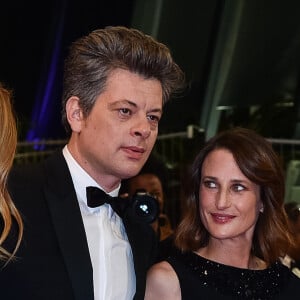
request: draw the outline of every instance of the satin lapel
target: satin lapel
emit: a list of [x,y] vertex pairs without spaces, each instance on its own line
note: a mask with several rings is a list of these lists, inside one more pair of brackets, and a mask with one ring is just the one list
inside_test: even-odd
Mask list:
[[146,278],[146,273],[149,267],[153,264],[157,254],[157,241],[154,232],[150,226],[146,224],[139,224],[131,221],[129,218],[125,217],[123,220],[126,231],[132,250],[134,260],[134,264],[136,276],[136,294],[134,300],[144,299],[145,284]]
[[47,160],[45,164],[46,172],[47,176],[45,189],[45,193],[62,254],[72,283],[75,299],[80,300],[93,300],[93,273],[84,226],[72,181],[66,162],[61,152],[59,152]]

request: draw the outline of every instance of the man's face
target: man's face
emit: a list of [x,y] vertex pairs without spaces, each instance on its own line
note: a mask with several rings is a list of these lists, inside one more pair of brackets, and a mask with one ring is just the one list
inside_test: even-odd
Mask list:
[[88,117],[84,118],[80,108],[76,108],[77,100],[70,98],[70,102],[68,115],[73,112],[73,116],[67,116],[73,132],[68,147],[74,157],[81,166],[103,187],[109,192],[118,185],[121,179],[131,177],[137,174],[146,161],[155,143],[158,132],[158,123],[162,114],[162,88],[160,82],[155,79],[146,79],[134,73],[121,69],[117,69],[110,74],[104,92],[98,97],[94,106]]

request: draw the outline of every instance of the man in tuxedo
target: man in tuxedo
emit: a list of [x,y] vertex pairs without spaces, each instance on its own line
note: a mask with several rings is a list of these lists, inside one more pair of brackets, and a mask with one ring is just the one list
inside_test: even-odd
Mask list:
[[157,138],[159,121],[162,115],[163,106],[170,97],[183,84],[183,73],[173,60],[167,47],[137,30],[117,26],[96,30],[74,42],[65,61],[64,78],[62,119],[70,139],[64,148],[37,165],[19,167],[11,172],[9,179],[9,186],[12,197],[23,218],[24,224],[24,236],[15,260],[3,268],[0,274],[1,284],[1,294],[3,299],[54,300],[64,300],[75,299],[79,300],[144,299],[146,269],[154,262],[156,253],[156,237],[150,225],[129,215],[116,212],[111,204],[105,203],[99,206],[91,206],[86,194],[87,187],[96,187],[111,196],[118,196],[121,180],[136,175],[145,163]]

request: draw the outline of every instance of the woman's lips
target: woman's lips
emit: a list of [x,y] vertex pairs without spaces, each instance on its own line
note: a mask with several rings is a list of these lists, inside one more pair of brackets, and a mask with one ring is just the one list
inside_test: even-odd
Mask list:
[[235,218],[235,216],[226,214],[212,213],[211,212],[212,219],[217,223],[223,224],[229,222],[233,219]]

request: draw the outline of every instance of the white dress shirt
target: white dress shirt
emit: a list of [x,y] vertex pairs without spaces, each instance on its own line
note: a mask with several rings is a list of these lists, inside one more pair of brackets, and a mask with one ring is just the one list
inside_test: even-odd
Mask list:
[[[87,238],[90,255],[93,268],[94,300],[132,300],[136,290],[136,280],[132,252],[122,220],[113,210],[109,204],[105,204],[99,207],[91,208],[87,206],[86,189],[87,186],[95,186],[103,190],[90,175],[86,173],[71,155],[66,145],[63,150],[63,154],[66,160],[72,178],[79,204]],[[118,196],[119,187],[108,194],[112,196]]]

